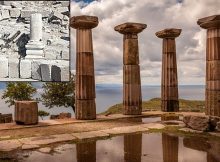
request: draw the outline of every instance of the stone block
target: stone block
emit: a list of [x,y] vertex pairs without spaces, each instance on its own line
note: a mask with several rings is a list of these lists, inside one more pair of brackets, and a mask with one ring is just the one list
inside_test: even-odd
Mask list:
[[210,120],[208,116],[199,116],[191,115],[187,115],[183,117],[183,121],[186,125],[188,127],[195,130],[202,131],[209,131],[210,129]]
[[55,65],[52,65],[51,70],[51,80],[56,82],[57,80],[58,82],[61,81],[61,68]]
[[20,16],[21,12],[20,9],[16,8],[13,8],[9,10],[10,14],[10,15],[12,18],[16,18]]
[[42,80],[41,73],[40,64],[42,63],[39,61],[34,61],[32,62],[31,71],[31,75],[32,79],[38,80]]
[[50,11],[41,11],[40,13],[42,14],[42,18],[46,18],[50,17],[51,13]]
[[0,78],[4,78],[8,77],[8,59],[5,57],[0,57]]
[[31,74],[32,76],[31,71],[31,60],[21,60],[20,65],[20,78],[25,79],[31,78]]
[[37,12],[38,11],[28,10],[21,10],[21,17],[24,18],[30,18],[31,14],[33,14]]
[[53,18],[54,16],[54,18],[62,20],[64,15],[58,12],[54,12]]
[[62,13],[68,12],[69,10],[69,8],[67,7],[59,7],[58,9],[57,7],[57,12]]
[[18,124],[26,124],[24,125],[33,124],[37,124],[38,122],[38,105],[37,101],[15,101],[15,122]]
[[19,78],[19,59],[9,59],[9,78]]
[[2,19],[9,19],[10,18],[9,11],[10,10],[4,10],[6,9],[2,10],[1,9]]
[[11,2],[11,5],[13,8],[22,9],[23,6],[18,2]]
[[42,81],[51,81],[50,66],[51,65],[46,64],[42,64],[40,65],[41,73]]
[[56,59],[59,55],[60,57],[60,51],[55,49],[55,46],[54,49],[47,49],[43,52],[45,52],[45,58],[48,59]]

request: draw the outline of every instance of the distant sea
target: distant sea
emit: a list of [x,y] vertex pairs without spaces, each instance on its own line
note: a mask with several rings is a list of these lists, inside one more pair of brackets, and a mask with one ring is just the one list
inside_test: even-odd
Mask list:
[[[97,113],[100,113],[106,110],[111,106],[122,102],[122,85],[116,84],[111,85],[109,84],[97,84],[96,87],[96,99]],[[179,98],[193,100],[204,100],[205,98],[205,86],[203,85],[179,85]],[[142,86],[142,96],[143,100],[148,100],[152,98],[159,97],[160,97],[160,86],[156,85],[146,85]],[[51,114],[57,114],[63,112],[70,112],[74,117],[74,115],[73,111],[71,107],[66,108],[64,107],[56,107],[49,109],[46,107],[41,103],[39,103],[39,109],[47,111]],[[14,111],[14,107],[12,106],[9,108],[7,104],[5,104],[5,100],[1,99],[0,100],[0,113],[13,113]],[[39,83],[33,83],[33,86],[37,88],[37,94],[33,97],[39,97],[43,90],[41,89],[42,83],[37,82]],[[0,97],[2,96],[3,92],[6,87],[6,85],[4,82],[0,82]]]

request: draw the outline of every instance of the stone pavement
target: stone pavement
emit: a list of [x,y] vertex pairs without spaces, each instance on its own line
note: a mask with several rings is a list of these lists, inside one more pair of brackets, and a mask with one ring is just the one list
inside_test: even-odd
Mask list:
[[[116,114],[108,116],[98,115],[97,120],[80,121],[75,119],[63,120],[49,120],[41,122],[39,125],[31,126],[24,126],[12,124],[0,124],[0,151],[11,151],[19,149],[26,150],[39,148],[48,145],[56,143],[73,141],[74,142],[94,138],[105,138],[110,137],[115,135],[131,133],[144,132],[148,131],[152,129],[161,129],[165,128],[165,124],[158,122],[149,123],[143,122],[141,117],[155,117],[160,116],[163,112],[156,111],[152,112],[145,112],[141,115],[133,116],[125,116],[120,114]],[[191,113],[177,113],[180,114],[193,114]],[[202,114],[200,113],[192,113],[195,114]]]

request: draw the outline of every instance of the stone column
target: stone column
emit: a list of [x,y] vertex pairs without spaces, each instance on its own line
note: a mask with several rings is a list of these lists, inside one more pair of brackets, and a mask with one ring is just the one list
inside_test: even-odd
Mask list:
[[125,23],[115,27],[115,30],[124,35],[123,42],[123,65],[124,63],[123,70],[123,113],[126,115],[137,115],[142,113],[142,101],[141,86],[140,71],[139,60],[138,39],[138,33],[142,32],[147,26],[146,24],[134,23]]
[[36,14],[31,14],[30,29],[30,39],[26,46],[26,57],[24,58],[43,58],[43,53],[44,46],[42,40],[42,29],[43,25],[42,20],[42,15],[39,13],[34,13]]
[[161,95],[161,109],[162,111],[171,112],[175,111],[173,112],[179,111],[178,89],[177,67],[176,58],[176,51],[175,38],[179,36],[181,32],[181,29],[164,29],[164,30],[156,32],[156,36],[163,39],[162,61],[162,66]]
[[213,15],[215,16],[211,16],[203,18],[198,20],[197,23],[202,28],[207,29],[206,53],[206,103],[205,101],[206,113],[207,115],[220,116],[220,15]]
[[92,31],[91,29],[96,27],[98,24],[98,18],[93,16],[77,16],[71,18],[71,27],[75,28],[77,30],[76,33],[76,93],[75,91],[76,97],[76,109],[75,115],[76,113],[76,119],[86,120],[87,119],[95,119],[96,117],[96,107],[95,100],[96,96],[95,91],[95,87],[94,66],[93,52],[92,35]]

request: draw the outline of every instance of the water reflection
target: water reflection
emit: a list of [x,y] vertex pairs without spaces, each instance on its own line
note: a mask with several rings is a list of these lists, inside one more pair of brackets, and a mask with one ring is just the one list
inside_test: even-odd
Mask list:
[[177,136],[167,135],[169,134],[162,133],[162,139],[163,155],[163,161],[166,162],[178,162],[178,150],[179,140]]
[[82,143],[72,144],[68,144],[66,147],[58,146],[63,149],[55,149],[55,153],[51,154],[47,154],[36,151],[32,151],[29,157],[22,159],[22,161],[33,162],[39,162],[37,161],[46,162],[51,161],[56,162],[60,161],[71,162],[75,161],[82,162],[143,162],[147,161],[152,162],[180,162],[184,161],[191,162],[220,162],[220,142],[209,139],[197,137],[179,137],[174,135],[163,133],[149,133],[151,134],[144,133],[141,134],[129,134],[121,136],[112,137],[111,139],[103,140],[89,140]]
[[77,160],[79,162],[96,162],[96,141],[89,141],[91,142],[83,143],[78,143],[76,144]]
[[124,135],[124,161],[127,162],[141,162],[142,150],[142,134],[130,134],[128,135]]

